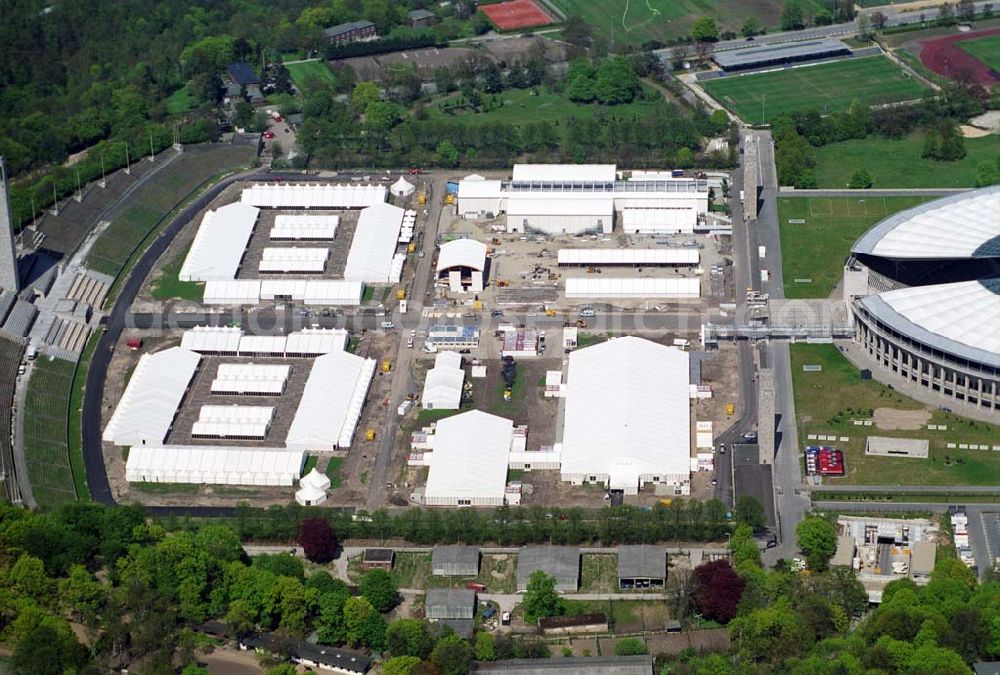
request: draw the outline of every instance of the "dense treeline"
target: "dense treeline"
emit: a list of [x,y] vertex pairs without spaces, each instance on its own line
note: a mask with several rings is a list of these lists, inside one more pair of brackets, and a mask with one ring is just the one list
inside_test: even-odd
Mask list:
[[804,188],[816,187],[812,148],[852,139],[863,139],[873,133],[889,138],[900,138],[916,130],[925,130],[927,142],[922,156],[942,161],[953,161],[965,157],[964,145],[957,125],[989,108],[1000,108],[1000,86],[991,93],[974,84],[952,84],[918,104],[890,106],[869,109],[856,101],[847,110],[823,116],[815,110],[780,117],[772,124],[777,149],[776,161],[781,184]]
[[[370,513],[363,511],[320,511],[341,538],[362,539],[404,539],[416,544],[454,543],[516,545],[551,542],[555,544],[626,543],[644,543],[675,540],[710,541],[722,539],[729,530],[726,507],[717,500],[705,501],[675,499],[669,506],[658,505],[649,511],[626,505],[595,510],[531,507],[503,507],[491,512],[463,509],[409,509],[396,515],[381,510]],[[240,538],[266,541],[291,541],[296,537],[302,520],[317,513],[293,504],[262,510],[243,505],[229,522]],[[196,520],[169,518],[160,520],[168,529],[198,529],[202,523]]]

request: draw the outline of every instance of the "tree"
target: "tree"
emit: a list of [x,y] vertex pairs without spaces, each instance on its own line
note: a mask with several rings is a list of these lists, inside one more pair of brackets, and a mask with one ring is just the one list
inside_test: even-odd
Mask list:
[[958,23],[958,21],[954,13],[954,8],[947,2],[939,7],[936,23],[940,26],[952,26]]
[[694,165],[694,159],[693,154],[689,148],[683,147],[678,150],[675,160],[675,163],[677,167],[682,169],[689,168]]
[[576,102],[589,103],[596,99],[596,90],[595,71],[587,61],[579,59],[571,62],[567,71],[566,80],[567,84],[565,92],[569,99]]
[[87,654],[86,650],[76,639],[70,631],[58,632],[50,626],[43,624],[33,629],[17,642],[11,664],[13,673],[17,675],[51,675],[55,673],[61,673],[78,668],[86,662]]
[[873,187],[873,179],[868,170],[862,167],[855,171],[848,183],[848,187],[851,189],[867,189]]
[[886,14],[880,11],[871,12],[871,23],[873,28],[877,31],[883,31],[887,24],[887,18]]
[[744,564],[749,563],[760,566],[760,551],[753,534],[754,530],[749,525],[741,524],[734,531],[731,536],[730,543],[731,556],[734,567],[742,573],[744,568]]
[[959,0],[957,5],[958,9],[958,17],[960,21],[967,23],[971,23],[975,18],[976,9],[973,0]]
[[921,157],[942,161],[955,161],[964,157],[966,153],[964,142],[956,122],[949,118],[943,118],[931,129],[927,133]]
[[645,643],[641,640],[636,638],[625,638],[617,642],[614,647],[614,654],[617,656],[625,656],[644,655],[649,653]]
[[437,163],[446,167],[454,167],[458,165],[459,159],[459,154],[457,149],[451,141],[447,140],[443,140],[437,145],[436,152]]
[[444,675],[463,675],[469,672],[469,668],[472,658],[472,649],[468,642],[456,634],[452,634],[442,638],[434,648],[431,658],[434,664],[438,666]]
[[860,38],[866,40],[872,40],[874,36],[873,25],[870,16],[866,13],[858,14],[857,21],[857,29]]
[[742,495],[736,502],[734,509],[734,518],[737,523],[747,525],[754,530],[763,527],[765,520],[765,513],[764,508],[760,500],[751,495]]
[[495,643],[494,634],[484,631],[476,633],[475,640],[475,659],[478,661],[492,661],[496,659]]
[[434,642],[426,622],[418,619],[399,619],[389,625],[386,634],[386,641],[389,652],[395,656],[414,656],[421,660],[428,659],[434,646]]
[[798,30],[805,27],[804,11],[800,0],[786,0],[780,19],[780,26],[782,30]]
[[704,617],[722,623],[728,623],[735,615],[746,583],[734,570],[727,560],[714,560],[698,566],[694,571],[694,587],[693,598],[695,606]]
[[824,8],[817,12],[814,18],[814,23],[818,26],[822,26],[831,25],[834,21],[833,17],[829,11]]
[[670,51],[671,66],[674,71],[678,71],[683,69],[690,55],[690,51],[687,45],[683,44],[679,44]]
[[799,522],[796,528],[796,534],[799,548],[806,557],[809,567],[814,570],[825,570],[836,549],[837,537],[836,528],[825,518],[818,516],[810,516]]
[[803,628],[797,615],[790,608],[787,601],[783,599],[771,607],[755,610],[733,620],[729,627],[731,639],[734,643],[742,659],[753,662],[781,663],[798,653],[803,639]]
[[347,642],[354,647],[362,645],[380,652],[385,647],[386,629],[385,620],[374,608],[369,601],[362,597],[351,597],[346,600],[343,611]]
[[354,109],[359,113],[364,112],[371,103],[379,101],[381,98],[380,92],[377,86],[374,82],[366,81],[357,84],[354,89],[351,96],[351,103]]
[[977,167],[976,178],[976,187],[984,187],[1000,183],[1000,171],[996,162],[985,161],[980,163]]
[[754,15],[750,15],[744,22],[741,28],[741,34],[745,37],[751,37],[765,33],[764,32],[764,27],[760,20]]
[[563,615],[564,608],[556,589],[555,578],[540,570],[536,570],[529,578],[526,592],[523,599],[523,603],[525,620],[533,624],[540,618]]
[[421,663],[421,659],[413,656],[394,656],[386,661],[382,668],[383,675],[411,675],[417,665]]
[[337,538],[329,523],[323,518],[310,518],[303,521],[299,530],[298,542],[302,547],[306,558],[315,563],[327,563],[334,559],[337,549]]
[[642,91],[641,82],[629,62],[622,58],[618,57],[604,60],[599,67],[597,71],[594,91],[597,99],[607,105],[616,105],[632,102]]
[[710,16],[700,16],[692,23],[691,35],[694,40],[702,42],[716,42],[719,38],[719,29],[714,18]]

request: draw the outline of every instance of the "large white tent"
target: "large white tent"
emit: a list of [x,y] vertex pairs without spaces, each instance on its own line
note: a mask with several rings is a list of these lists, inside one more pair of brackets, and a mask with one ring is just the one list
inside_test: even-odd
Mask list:
[[275,222],[269,234],[271,241],[333,241],[340,221],[340,215],[313,214],[301,215],[280,214],[275,217]]
[[353,306],[361,304],[363,293],[363,283],[359,281],[351,281],[324,279],[303,280],[299,279],[275,279],[271,280],[246,280],[210,281],[206,283],[203,301],[205,305],[256,305],[262,300],[300,300],[309,305],[342,306]]
[[640,299],[667,298],[687,299],[700,297],[700,281],[697,277],[689,278],[662,278],[646,277],[624,278],[609,277],[603,278],[584,277],[584,278],[565,278],[566,298],[607,298]]
[[614,201],[610,193],[582,194],[567,192],[542,193],[514,192],[506,200],[507,232],[539,231],[548,234],[577,234],[587,232],[612,233],[614,217]]
[[180,281],[202,281],[231,280],[235,278],[257,220],[259,209],[244,203],[232,203],[205,214],[178,275]]
[[482,292],[484,285],[483,277],[486,264],[487,248],[486,244],[475,240],[466,238],[453,240],[442,244],[439,253],[436,274],[439,279],[447,278],[450,290],[455,293],[468,292]]
[[652,234],[693,233],[697,220],[697,212],[689,205],[671,208],[666,207],[654,208],[626,208],[622,210],[622,228],[625,233]]
[[314,451],[331,451],[350,446],[375,369],[376,362],[342,351],[316,357],[286,439],[286,447]]
[[[307,328],[292,332],[285,336],[247,336],[239,327],[223,327],[199,326],[186,331],[182,338],[182,347],[198,353],[227,356],[296,357],[311,357],[344,350],[349,342],[349,332],[343,329],[328,328]],[[220,374],[224,368],[220,365]]]
[[344,278],[349,281],[373,283],[389,283],[398,239],[404,216],[404,209],[387,204],[381,203],[364,209],[360,214],[354,236],[344,269]]
[[329,249],[317,247],[269,247],[263,249],[261,259],[258,265],[258,271],[262,273],[303,274],[303,273],[320,274],[324,271],[329,255]]
[[665,247],[656,249],[616,248],[559,249],[557,255],[558,264],[565,266],[651,266],[698,265],[700,258],[699,250],[695,248],[670,248]]
[[351,209],[362,208],[384,202],[386,198],[386,188],[380,185],[330,184],[311,183],[307,184],[279,183],[259,183],[243,190],[240,198],[243,203],[262,208],[275,209]]
[[144,482],[268,486],[292,486],[300,474],[305,462],[305,453],[301,450],[273,448],[204,446],[147,446],[132,446],[126,464],[126,479],[130,482]]
[[185,349],[203,354],[237,356],[239,351],[239,343],[243,333],[242,329],[238,327],[220,326],[197,326],[184,332],[181,342],[181,347]]
[[261,281],[248,279],[217,280],[206,282],[203,294],[203,304],[210,305],[254,305],[259,303],[261,298]]
[[572,352],[569,358],[568,383],[561,457],[561,478],[574,484],[598,483],[633,495],[644,481],[672,485],[678,493],[686,494],[689,489],[690,471],[690,436],[689,357],[686,352],[636,337],[624,337]]
[[145,354],[141,357],[111,418],[106,425],[102,438],[117,445],[138,445],[163,443],[168,434],[179,406],[198,368],[201,358],[199,354],[180,347],[173,347],[156,353]]
[[198,420],[192,425],[192,438],[264,439],[267,434],[274,416],[274,406],[208,405],[200,407]]
[[289,365],[281,364],[227,363],[223,363],[218,366],[216,377],[212,382],[210,390],[212,394],[227,395],[279,396],[283,393],[291,369]]
[[500,506],[504,504],[508,462],[513,435],[513,421],[476,410],[437,421],[433,451],[430,455],[430,467],[424,497],[425,504],[435,506]]
[[461,355],[453,351],[441,351],[436,356],[434,368],[429,370],[426,377],[421,400],[422,407],[426,409],[435,409],[456,410],[460,407],[465,374],[461,366],[462,362]]

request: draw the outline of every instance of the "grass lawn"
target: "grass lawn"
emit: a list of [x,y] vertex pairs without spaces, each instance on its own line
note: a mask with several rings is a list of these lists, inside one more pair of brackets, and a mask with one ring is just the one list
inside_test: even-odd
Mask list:
[[618,588],[618,579],[617,575],[618,561],[617,555],[609,554],[584,554],[581,558],[581,573],[580,592],[593,593],[603,593],[616,592]]
[[568,597],[563,599],[566,615],[571,616],[592,613],[603,613],[608,617],[609,627],[613,633],[625,633],[646,630],[662,630],[663,623],[669,617],[665,602],[652,600],[603,600],[599,601],[573,600]]
[[[857,370],[839,351],[836,346],[827,344],[796,344],[790,346],[792,374],[799,440],[803,447],[810,443],[807,434],[837,435],[851,440],[832,444],[844,451],[847,474],[844,478],[824,478],[826,484],[896,485],[1000,485],[1000,452],[946,449],[946,443],[996,444],[1000,435],[1000,429],[981,422],[972,422],[931,408],[900,394],[891,388],[872,380],[862,380]],[[902,431],[853,426],[852,419],[867,419],[869,410],[882,407],[907,410],[932,410],[930,424],[947,426],[947,431]],[[867,433],[881,436],[926,439],[931,442],[928,459],[873,457],[863,454]],[[803,372],[804,364],[821,365],[822,372]]]
[[964,51],[970,54],[987,65],[995,71],[1000,71],[1000,35],[995,35],[986,37],[958,42],[957,46]]
[[325,473],[331,482],[331,489],[339,488],[341,485],[340,469],[343,462],[343,458],[337,457],[330,457]]
[[[871,197],[865,198],[843,197],[780,197],[778,201],[780,234],[785,294],[787,298],[826,298],[842,277],[844,262],[854,241],[873,224],[890,214],[926,201],[926,197]],[[789,220],[805,220],[804,224],[790,224]],[[796,283],[795,279],[812,279],[809,283]]]
[[[533,89],[510,89],[498,94],[483,96],[480,112],[455,104],[463,100],[461,94],[451,94],[427,106],[426,111],[431,119],[467,121],[471,126],[495,122],[522,124],[533,121],[555,124],[565,123],[566,118],[573,117],[579,119],[590,118],[599,113],[613,114],[619,117],[644,114],[650,111],[662,100],[660,95],[617,106],[602,106],[598,104],[579,104],[571,101],[561,94],[551,92],[546,86]],[[644,92],[654,91],[648,85],[644,85]]]
[[189,245],[173,259],[163,266],[160,277],[151,283],[151,294],[155,300],[164,300],[176,298],[194,301],[199,303],[203,300],[204,285],[196,282],[179,281],[179,273],[190,247]]
[[1000,137],[994,135],[964,139],[967,157],[955,162],[942,162],[921,158],[924,140],[923,133],[916,132],[897,140],[874,135],[865,139],[848,141],[815,148],[817,184],[819,188],[844,188],[857,168],[865,168],[872,174],[875,188],[948,188],[975,187],[976,166],[985,161],[995,162],[1000,154]]
[[608,339],[604,336],[588,333],[578,333],[577,342],[577,348],[582,348],[603,342]]
[[505,414],[510,415],[512,410],[519,406],[524,399],[526,383],[525,382],[526,377],[524,372],[518,372],[511,390],[511,397],[509,401],[504,400],[504,392],[506,389],[506,385],[502,378],[498,381],[498,385],[495,390],[489,406],[488,411],[493,414],[502,416]]
[[[567,15],[578,15],[592,27],[596,34],[617,44],[639,45],[650,40],[664,41],[670,38],[687,36],[694,20],[703,14],[715,17],[722,31],[730,30],[738,32],[744,21],[751,15],[755,15],[766,25],[776,25],[783,5],[780,0],[610,0],[603,2],[592,0],[550,0],[550,3]],[[821,0],[807,0],[803,3],[806,14],[813,15],[824,6]]]
[[749,123],[771,122],[777,116],[796,111],[818,110],[822,113],[846,110],[855,98],[868,105],[873,105],[921,98],[930,90],[909,77],[884,57],[869,57],[816,65],[791,68],[770,72],[721,78],[700,83],[710,95]]
[[399,588],[424,589],[429,587],[429,583],[432,578],[431,571],[431,554],[427,553],[405,552],[397,552],[394,557],[392,573]]
[[181,114],[191,111],[201,106],[203,102],[201,98],[191,93],[188,88],[187,84],[176,91],[167,98],[165,103],[167,112],[172,115]]
[[305,476],[311,472],[313,468],[317,466],[318,457],[314,455],[307,455],[305,463],[300,475]]
[[325,61],[310,61],[305,62],[290,64],[286,66],[295,85],[299,90],[304,92],[314,88],[314,85],[332,85],[335,80],[334,76],[328,65]]

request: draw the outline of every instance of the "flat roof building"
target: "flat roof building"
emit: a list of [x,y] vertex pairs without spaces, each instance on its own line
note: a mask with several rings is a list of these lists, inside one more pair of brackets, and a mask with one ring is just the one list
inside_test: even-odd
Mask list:
[[597,483],[635,495],[644,482],[672,485],[675,494],[688,494],[690,483],[690,424],[689,359],[686,352],[632,336],[619,338],[572,352],[569,357],[568,384],[563,436],[561,476],[574,484]]
[[392,549],[384,548],[365,548],[362,559],[362,569],[367,570],[376,568],[383,569],[388,571],[392,568],[394,553]]
[[474,618],[476,609],[476,591],[466,588],[432,588],[427,590],[425,598],[425,617],[430,620],[463,619],[470,620]]
[[625,589],[661,587],[665,584],[667,573],[667,550],[665,546],[643,545],[620,545],[618,551],[618,573],[619,587]]
[[441,576],[475,577],[479,575],[480,555],[480,549],[476,546],[453,545],[451,546],[434,546],[432,553],[431,567],[433,576]]
[[557,591],[564,592],[576,591],[579,585],[580,567],[580,551],[577,547],[545,545],[524,547],[519,550],[517,566],[517,592],[523,592],[527,590],[531,575],[536,571],[541,571],[555,578]]

